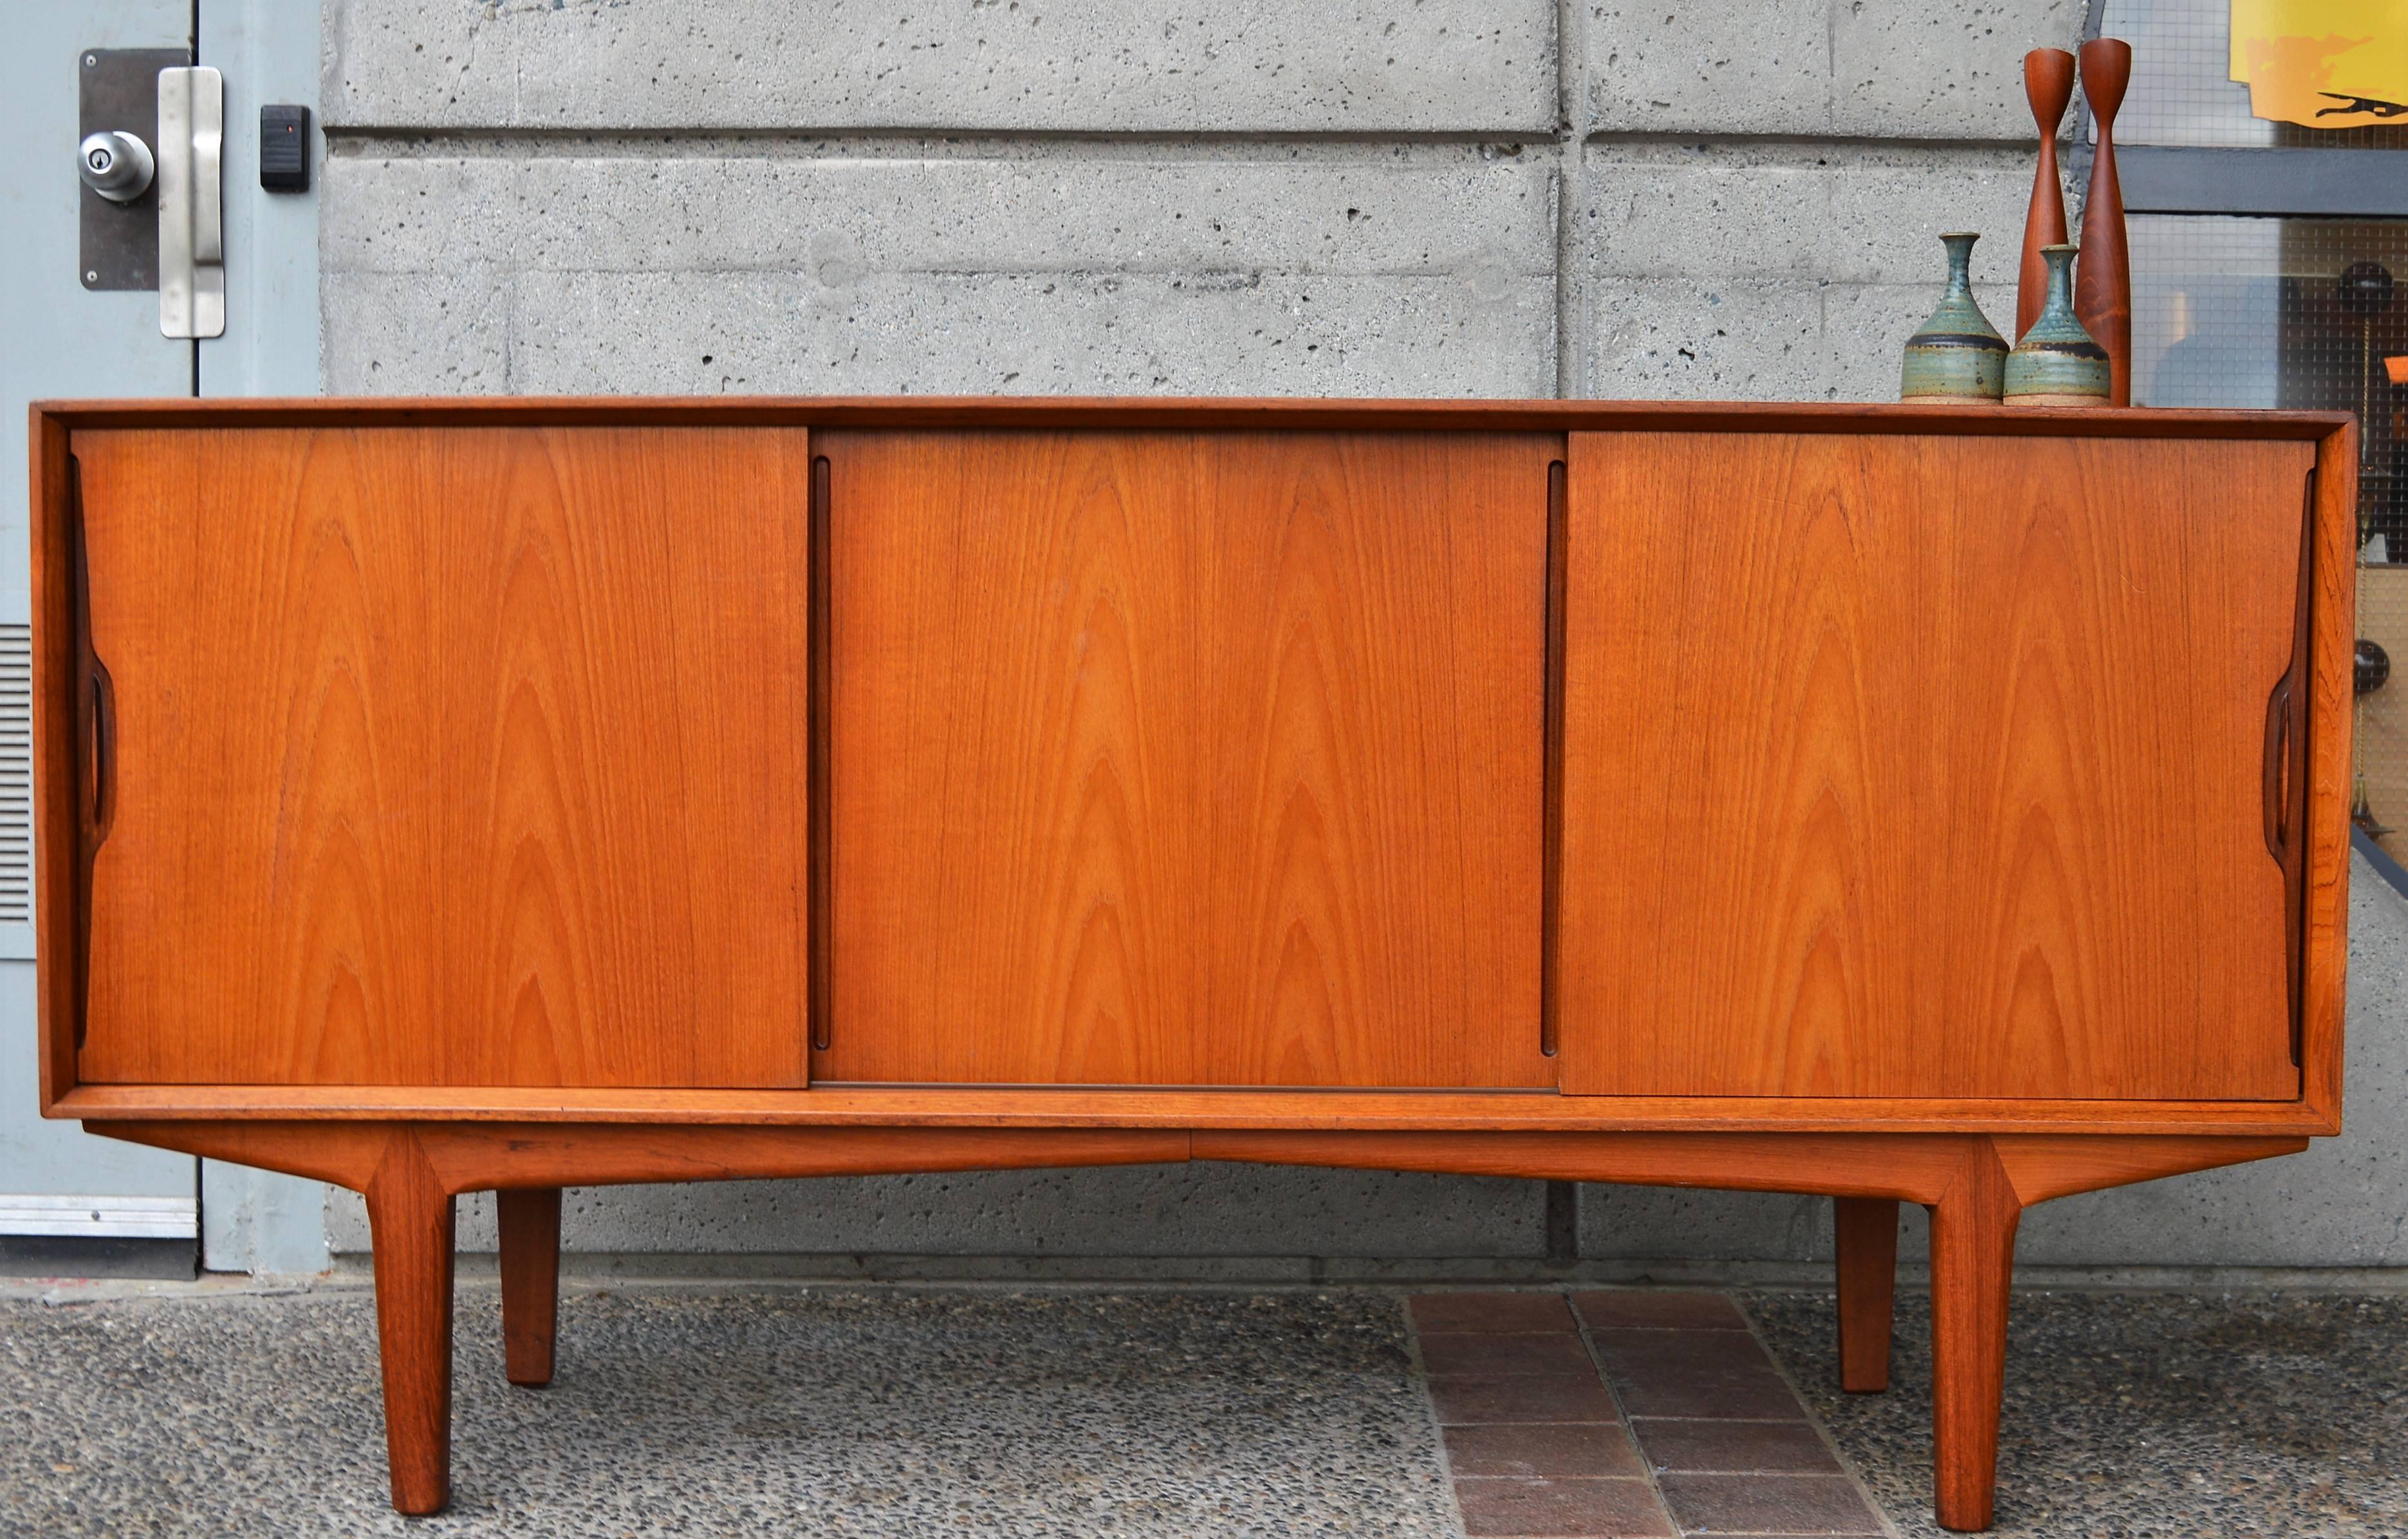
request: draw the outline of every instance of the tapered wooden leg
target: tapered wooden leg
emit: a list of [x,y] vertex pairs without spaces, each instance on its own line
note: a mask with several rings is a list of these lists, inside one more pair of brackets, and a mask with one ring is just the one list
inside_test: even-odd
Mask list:
[[1931,1210],[1931,1261],[1933,1296],[1935,1478],[1937,1517],[1942,1527],[1975,1532],[1991,1526],[2014,1247],[2021,1205],[1988,1140],[1979,1140],[1964,1172]]
[[367,1187],[393,1505],[402,1514],[425,1515],[440,1511],[448,1503],[452,1372],[455,1201],[442,1188],[413,1134],[398,1133]]
[[1876,1392],[1887,1389],[1893,1317],[1899,1202],[1893,1199],[1839,1198],[1834,1200],[1838,1306],[1839,1374],[1842,1388],[1851,1392]]
[[508,1380],[514,1385],[536,1388],[547,1385],[552,1377],[557,1313],[561,1190],[553,1187],[497,1192],[503,1323]]

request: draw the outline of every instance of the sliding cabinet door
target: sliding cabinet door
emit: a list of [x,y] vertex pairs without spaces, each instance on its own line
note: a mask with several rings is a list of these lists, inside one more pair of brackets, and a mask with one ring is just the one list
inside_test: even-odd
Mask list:
[[1591,1093],[1741,1096],[2288,1099],[2298,1096],[2289,973],[2297,930],[2282,856],[2305,838],[2292,811],[2300,742],[2275,689],[2293,667],[2310,444],[1966,437],[1575,434],[1570,465],[1561,1001],[1566,1089]]
[[88,1081],[562,1086],[784,1086],[805,1082],[806,439],[799,430],[440,428],[78,431],[87,644],[78,715],[86,780],[81,1077]]
[[1536,1086],[1553,1082],[1540,1047],[1539,973],[1546,492],[1562,440],[1543,436],[1063,432],[822,433],[813,441],[830,467],[831,894],[824,1080],[1289,1086]]

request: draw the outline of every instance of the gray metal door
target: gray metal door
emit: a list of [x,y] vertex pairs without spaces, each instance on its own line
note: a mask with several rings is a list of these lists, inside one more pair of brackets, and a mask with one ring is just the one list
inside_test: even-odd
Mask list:
[[[26,403],[36,398],[314,393],[317,384],[315,198],[262,190],[260,104],[315,102],[318,33],[317,0],[64,0],[9,7],[8,48],[0,53],[0,122],[11,147],[0,160],[0,1262],[16,1271],[192,1270],[197,1259],[205,1181],[196,1160],[90,1135],[38,1115],[32,878],[31,816]],[[158,198],[208,186],[208,123],[178,135],[175,115],[193,95],[158,93],[160,65],[208,65],[222,90],[218,266],[179,293],[174,232],[163,232]],[[212,1166],[207,1185],[221,1227],[251,1247],[251,1230],[307,1195]],[[79,177],[80,140],[94,128],[125,129],[145,142],[107,168],[126,177],[126,160],[150,159],[150,186],[129,201],[87,190]],[[312,125],[296,130],[306,167],[318,165]],[[297,1225],[305,1262],[317,1215]],[[169,259],[165,306],[158,274],[161,256]]]

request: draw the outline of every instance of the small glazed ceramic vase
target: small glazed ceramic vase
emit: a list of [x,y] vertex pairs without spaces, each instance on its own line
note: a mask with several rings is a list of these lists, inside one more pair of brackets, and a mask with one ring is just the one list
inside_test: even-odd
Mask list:
[[2111,356],[2083,326],[2073,311],[2071,271],[2077,248],[2059,243],[2043,248],[2042,254],[2047,265],[2047,291],[2042,312],[2007,358],[2004,372],[2004,400],[2011,406],[2097,407],[2110,405],[2113,384]]
[[1904,346],[1899,396],[1901,400],[1998,400],[2001,395],[2008,345],[1981,312],[1970,288],[1970,255],[1978,234],[1952,233],[1939,237],[1947,252],[1948,281],[1940,306]]

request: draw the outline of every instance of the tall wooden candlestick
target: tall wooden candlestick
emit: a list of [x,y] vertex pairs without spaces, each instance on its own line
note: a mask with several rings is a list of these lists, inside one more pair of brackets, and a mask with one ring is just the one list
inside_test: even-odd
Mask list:
[[2075,310],[2084,326],[2109,355],[2113,371],[2112,406],[2130,405],[2130,290],[2128,247],[2112,133],[2114,121],[2129,81],[2132,54],[2127,42],[2102,37],[2084,43],[2080,52],[2082,87],[2097,128],[2095,154],[2084,212],[2075,292]]
[[2075,75],[2075,55],[2058,49],[2035,49],[2024,57],[2024,78],[2028,99],[2040,132],[2039,157],[2022,244],[2014,337],[2020,338],[2044,309],[2048,268],[2042,253],[2044,247],[2070,242],[2065,214],[2057,141],[2059,125],[2071,98]]

